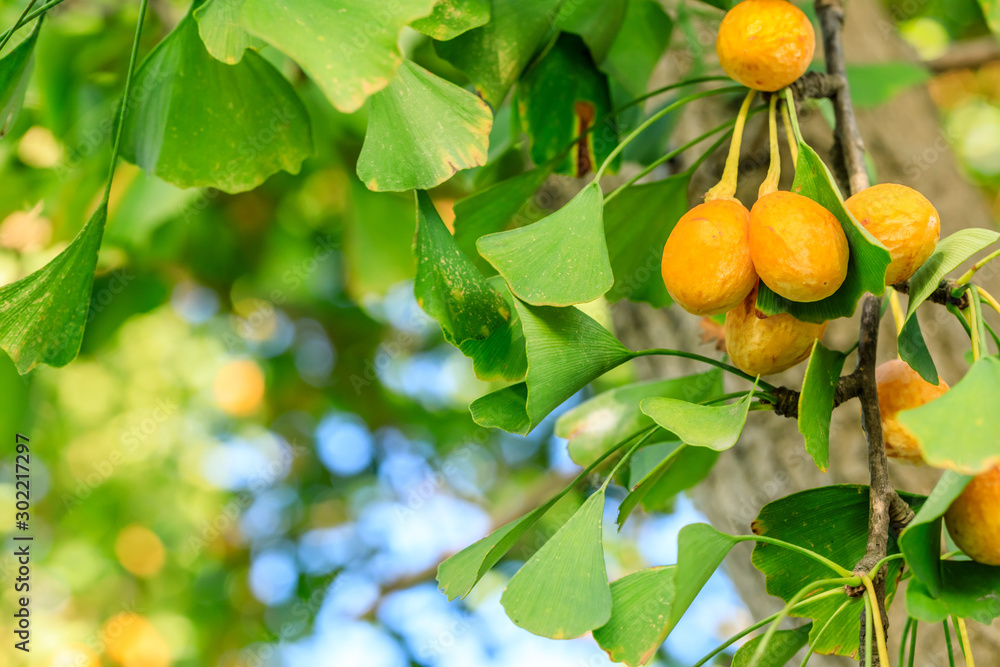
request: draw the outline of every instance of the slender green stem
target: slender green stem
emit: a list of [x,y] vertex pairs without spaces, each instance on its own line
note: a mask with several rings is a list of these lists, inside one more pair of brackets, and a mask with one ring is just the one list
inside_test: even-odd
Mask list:
[[785,88],[784,93],[787,109],[789,110],[791,125],[795,139],[797,143],[803,143],[803,140],[795,107],[794,96],[790,88]]
[[711,90],[699,92],[686,96],[654,113],[622,140],[618,144],[604,161],[595,176],[593,181],[599,181],[608,167],[613,161],[624,149],[630,143],[643,131],[664,116],[682,106],[699,99],[740,91],[743,87],[735,86],[730,86]]
[[758,644],[748,667],[757,667],[774,635],[777,631],[781,623],[795,605],[801,601],[812,591],[819,587],[830,585],[844,585],[857,578],[837,578],[814,582],[804,587],[792,597]]
[[898,662],[899,667],[903,667],[905,664],[907,643],[914,621],[913,617],[908,617],[903,629],[900,641],[899,659]]
[[968,283],[981,268],[994,259],[1000,256],[1000,250],[997,250],[977,262],[964,274],[955,282],[960,285]]
[[777,191],[780,179],[781,167],[781,160],[778,140],[777,123],[777,108],[778,94],[773,94],[770,98],[768,106],[768,120],[770,161],[769,168],[765,178],[758,191],[758,199]]
[[[913,619],[912,633],[910,637],[910,653],[908,667],[914,667],[915,661],[917,637],[919,621],[915,619]],[[899,667],[903,667],[901,663]]]
[[25,17],[34,5],[37,0],[30,0],[16,22],[15,27],[5,32],[0,40],[0,53],[2,53],[3,49],[13,35],[19,25],[20,26],[25,21]]
[[869,629],[865,634],[865,663],[866,667],[872,667],[872,632],[869,630],[872,628],[873,620],[871,601],[867,595],[863,596],[865,607],[866,619],[866,623],[865,627]]
[[[849,598],[843,602],[843,603],[826,622],[813,643],[814,644],[818,643],[825,633],[842,611],[848,607],[853,600]],[[814,645],[810,645],[806,655],[800,665],[800,667],[806,667],[811,657],[815,651]],[[815,601],[816,597],[810,598],[809,602]],[[836,592],[843,592],[839,590]]]
[[697,354],[678,350],[662,349],[650,349],[634,353],[634,357],[651,356],[673,356],[695,360],[714,366],[750,382],[758,382],[759,386],[770,392],[776,391],[776,387],[766,382],[748,374],[724,362]]
[[1000,302],[988,292],[980,286],[975,286],[981,298],[994,310],[998,313],[1000,313]]
[[119,116],[112,153],[108,178],[103,200],[104,204],[108,202],[120,148],[121,139],[130,96],[131,87],[134,75],[141,34],[148,0],[140,0],[139,16],[137,20],[135,36],[132,49],[119,112]]
[[949,663],[949,667],[955,667],[954,653],[947,619],[944,619],[943,625]]
[[793,169],[797,165],[798,157],[798,144],[793,129],[789,109],[794,113],[794,102],[789,102],[790,97],[786,94],[784,103],[781,108],[782,115],[786,133],[786,139],[792,159]]
[[[753,632],[771,623],[780,617],[780,612],[772,615],[746,628],[728,639],[692,666],[695,667],[703,667],[707,662],[739,640]],[[794,609],[807,604],[811,604],[819,600],[838,595],[843,595],[843,590],[838,587],[827,591],[800,602],[791,608]]]
[[657,426],[649,427],[635,443],[622,457],[615,465],[603,483],[601,489],[604,490],[615,476],[618,471],[622,466],[637,450],[643,444],[661,427]]
[[735,538],[740,541],[753,541],[778,546],[799,553],[812,559],[826,566],[849,581],[844,583],[849,583],[856,586],[862,583],[861,578],[853,575],[852,572],[819,554],[803,547],[787,542],[773,538],[756,535],[742,535]]
[[[731,392],[705,401],[701,404],[707,405],[711,405],[734,399],[742,399],[749,392],[743,391],[741,392]],[[766,392],[760,391],[754,391],[754,396],[772,400],[776,400],[773,396]],[[772,405],[770,409],[774,409]]]
[[868,572],[868,577],[874,577],[877,572],[885,565],[889,562],[900,559],[904,558],[904,555],[900,553],[896,554],[890,555],[877,562],[875,566]]
[[32,12],[26,16],[23,15],[15,24],[2,35],[2,39],[5,41],[11,37],[19,28],[45,13],[50,9],[62,3],[65,0],[50,0],[49,2]]
[[957,635],[959,639],[959,645],[966,663],[967,667],[975,667],[974,660],[971,651],[967,629],[964,619],[958,617],[952,614],[951,619]]

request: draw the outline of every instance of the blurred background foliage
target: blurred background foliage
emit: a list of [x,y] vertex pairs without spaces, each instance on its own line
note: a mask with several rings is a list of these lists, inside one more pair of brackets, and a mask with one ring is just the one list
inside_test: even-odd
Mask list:
[[[32,437],[33,665],[97,667],[312,665],[391,667],[410,665],[609,665],[593,641],[551,642],[512,626],[497,602],[510,567],[501,565],[463,602],[448,603],[432,582],[436,565],[445,557],[535,505],[577,472],[549,419],[526,439],[479,429],[468,416],[467,403],[488,389],[412,299],[414,208],[412,196],[368,192],[353,172],[364,134],[365,110],[349,116],[335,112],[315,86],[279,53],[263,51],[294,83],[310,111],[316,151],[297,176],[280,173],[255,191],[233,196],[211,191],[180,190],[123,163],[118,172],[82,354],[66,369],[41,368],[21,379],[8,359],[0,360],[1,433],[12,443],[15,430]],[[0,143],[0,283],[7,283],[43,265],[73,238],[99,199],[110,149],[108,137],[136,19],[136,5],[115,0],[74,0],[52,12],[41,34],[25,109]],[[928,66],[885,73],[854,69],[858,103],[877,103],[902,86],[928,81],[941,110],[945,138],[961,157],[970,177],[1000,206],[1000,55],[975,0],[902,1],[887,3],[901,30]],[[660,513],[644,514],[615,534],[611,501],[606,536],[611,579],[646,566],[674,562],[677,530],[698,517],[688,501],[680,497]],[[750,619],[726,578],[718,573],[657,658],[660,665],[688,664]],[[460,174],[433,194],[446,222],[456,198],[522,170],[529,152],[513,132],[509,100],[496,114],[489,166]],[[671,50],[698,72],[715,72],[712,49],[698,48],[696,25],[717,21],[720,13],[696,1],[664,2],[676,25]],[[141,51],[145,54],[187,11],[183,1],[152,2]],[[467,81],[435,54],[429,39],[407,30],[403,46],[419,63],[462,85]],[[12,456],[3,456],[0,517],[13,517]],[[550,535],[583,497],[570,493],[537,530]],[[653,142],[625,155],[629,160],[649,160],[671,142],[666,122]],[[5,548],[0,592],[5,610],[13,606],[14,562]],[[14,23],[23,3],[4,0],[0,12],[4,26]],[[543,541],[537,532],[511,553],[522,561]],[[632,377],[627,366],[600,380],[606,388]],[[18,664],[7,640],[0,649],[0,664]],[[611,81],[616,105],[628,100],[621,82]]]

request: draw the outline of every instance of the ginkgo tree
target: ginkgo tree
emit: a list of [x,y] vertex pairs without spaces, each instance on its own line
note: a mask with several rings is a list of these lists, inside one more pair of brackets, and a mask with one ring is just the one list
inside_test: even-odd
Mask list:
[[[276,63],[279,53],[302,69],[337,111],[348,114],[367,109],[367,132],[357,160],[357,178],[372,192],[414,192],[416,300],[494,390],[470,404],[474,422],[524,436],[584,387],[639,356],[679,357],[705,364],[705,372],[618,386],[563,413],[556,427],[583,470],[560,494],[446,560],[437,579],[448,599],[466,596],[570,490],[603,478],[580,508],[516,571],[500,599],[511,621],[536,634],[560,640],[590,634],[612,659],[634,667],[648,663],[736,544],[754,542],[752,561],[785,609],[736,635],[697,664],[705,664],[756,629],[764,631],[738,649],[734,665],[783,665],[801,651],[855,657],[865,664],[887,664],[887,609],[905,604],[904,649],[920,623],[951,623],[968,664],[975,662],[964,618],[989,623],[1000,614],[1000,528],[995,495],[965,496],[1000,463],[995,397],[1000,385],[1000,342],[983,314],[1000,303],[974,282],[977,271],[999,255],[996,231],[969,228],[942,239],[904,281],[885,284],[894,255],[844,200],[871,185],[846,79],[840,32],[844,8],[836,1],[817,2],[815,13],[827,45],[826,72],[810,70],[811,47],[792,77],[772,86],[725,68],[734,77],[702,74],[649,91],[650,78],[670,40],[675,18],[653,0],[195,0],[181,20],[149,53],[139,53],[146,0],[140,0],[136,36],[112,133],[113,152],[103,197],[76,239],[41,269],[0,289],[0,345],[24,374],[40,364],[63,367],[80,351],[118,157],[176,186],[239,192],[253,189],[281,170],[295,175],[315,147],[307,106]],[[597,299],[672,307],[664,245],[687,211],[691,177],[715,151],[729,144],[728,166],[707,200],[734,201],[745,120],[759,112],[768,118],[771,166],[760,198],[775,193],[781,170],[779,140],[795,156],[790,192],[825,213],[845,250],[841,277],[818,299],[791,297],[765,275],[759,253],[747,308],[754,320],[814,325],[801,387],[778,386],[725,355],[705,356],[683,349],[629,349],[586,308]],[[602,544],[602,516],[610,484],[627,487],[616,519],[620,527],[639,506],[655,511],[706,477],[717,460],[737,444],[750,410],[797,420],[804,448],[821,471],[829,468],[832,411],[857,397],[861,402],[872,483],[804,489],[763,506],[745,534],[728,535],[706,524],[687,525],[678,536],[678,560],[609,582]],[[899,357],[920,381],[938,386],[938,374],[915,315],[920,308],[946,308],[968,332],[972,365],[965,377],[938,398],[899,412],[899,422],[925,462],[946,471],[929,498],[890,485],[876,368],[879,323],[891,308],[897,325]],[[0,122],[9,127],[17,115],[46,13],[62,1],[31,2],[0,40]],[[661,154],[638,151],[642,142],[691,103],[707,104],[745,100],[737,117]],[[798,124],[798,108],[817,96],[833,99],[838,153],[834,167],[806,142]],[[525,213],[526,204],[552,174],[573,177],[579,185],[572,199],[547,216]],[[455,204],[448,225],[428,191],[473,168],[472,192]],[[830,349],[817,340],[826,321],[853,316],[860,309],[860,333],[851,349]],[[433,40],[434,67],[419,65],[401,45],[414,30]],[[785,0],[745,0],[741,10],[786,12]],[[683,153],[689,167],[658,181],[647,178]],[[943,554],[945,516],[962,550]],[[981,511],[971,519],[948,512],[962,498]],[[708,286],[719,277],[694,271],[683,277]],[[774,21],[775,40],[789,38],[790,24]],[[644,103],[666,92],[670,100],[653,111]],[[696,264],[708,257],[695,245],[687,247]],[[625,162],[640,168],[611,180]],[[723,374],[743,388],[727,394]],[[789,616],[807,621],[791,629],[782,627]],[[734,2],[706,2],[721,14]],[[906,579],[906,600],[894,599]]]

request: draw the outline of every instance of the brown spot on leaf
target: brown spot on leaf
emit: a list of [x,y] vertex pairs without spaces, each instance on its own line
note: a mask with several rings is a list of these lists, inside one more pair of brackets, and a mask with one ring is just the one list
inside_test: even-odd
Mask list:
[[581,177],[589,173],[593,166],[594,158],[592,149],[591,136],[588,131],[594,123],[596,115],[595,105],[591,101],[579,100],[574,103],[574,112],[577,119],[577,135],[581,137],[574,148],[575,158],[575,176]]

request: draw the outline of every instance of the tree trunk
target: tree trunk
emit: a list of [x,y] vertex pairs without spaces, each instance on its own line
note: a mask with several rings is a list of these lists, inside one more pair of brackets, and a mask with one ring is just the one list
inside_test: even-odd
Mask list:
[[[695,503],[720,530],[745,533],[763,504],[802,489],[840,483],[868,483],[867,454],[856,400],[836,410],[831,431],[830,472],[821,474],[806,453],[795,422],[769,413],[752,413],[739,445],[719,458],[711,476],[693,492]],[[942,237],[969,226],[994,227],[989,207],[980,193],[959,172],[939,120],[937,110],[925,88],[915,88],[874,110],[858,112],[861,129],[877,170],[877,181],[902,183],[920,190],[937,208],[942,218]],[[676,308],[658,310],[623,303],[614,309],[617,334],[632,348],[672,347],[709,353],[699,341],[699,319]],[[898,37],[892,22],[877,0],[854,0],[848,4],[845,37],[848,60],[866,63],[914,59],[912,51]],[[967,369],[963,355],[970,345],[964,331],[942,307],[926,306],[920,316],[925,336],[943,378],[952,385]],[[778,600],[765,594],[763,577],[750,565],[750,545],[740,545],[725,562],[728,572],[756,619],[780,609]],[[764,171],[757,169],[767,163],[766,123],[762,114],[751,121],[745,145],[740,195],[744,203],[752,203]],[[1000,665],[1000,622],[989,626],[969,624],[976,660],[985,665]],[[678,143],[736,113],[708,102],[686,116],[678,129]],[[891,465],[896,488],[928,494],[939,476],[937,470]],[[948,665],[941,629],[921,625],[918,664],[932,667]],[[647,358],[640,361],[640,374],[651,377],[674,377],[704,369],[680,359]],[[826,345],[844,349],[858,338],[858,317],[831,323],[825,338]],[[829,125],[816,114],[802,118],[808,141],[824,156],[832,141]],[[721,176],[721,155],[708,162],[691,184],[692,203]],[[895,654],[906,611],[902,592],[891,609],[890,654]],[[887,360],[895,355],[893,324],[887,317],[882,330],[881,357]],[[800,387],[804,365],[769,380],[776,384]],[[668,58],[661,77],[676,77],[685,57]],[[980,276],[992,292],[998,284],[997,269],[980,271]],[[827,664],[847,664],[846,659],[831,659]]]

